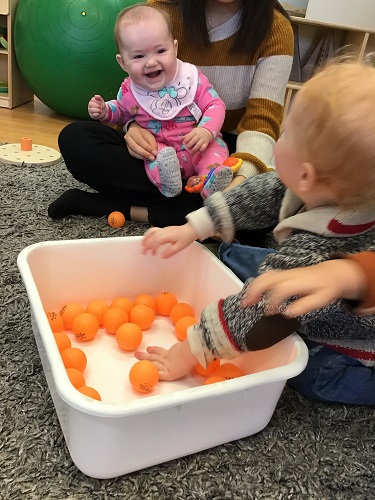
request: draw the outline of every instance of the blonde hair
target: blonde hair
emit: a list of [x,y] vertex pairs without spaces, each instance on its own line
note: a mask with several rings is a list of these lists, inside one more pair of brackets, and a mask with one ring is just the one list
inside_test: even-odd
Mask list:
[[364,64],[339,60],[330,63],[303,85],[298,94],[298,128],[296,135],[298,144],[302,144],[302,153],[306,160],[312,162],[318,174],[317,180],[331,189],[338,204],[347,208],[363,205],[375,205],[375,67]]
[[168,31],[173,40],[172,26],[170,18],[168,14],[164,11],[156,7],[142,3],[137,3],[123,9],[117,16],[114,28],[114,38],[118,48],[120,50],[123,44],[122,45],[120,34],[120,28],[121,24],[125,17],[127,17],[126,21],[130,23],[138,23],[144,20],[154,20],[155,12],[160,14],[164,19],[167,25]]

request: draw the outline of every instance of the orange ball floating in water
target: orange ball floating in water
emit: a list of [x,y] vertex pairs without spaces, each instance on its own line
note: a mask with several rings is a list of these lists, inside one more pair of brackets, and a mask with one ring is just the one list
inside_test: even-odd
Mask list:
[[221,376],[225,378],[226,379],[230,379],[239,377],[244,375],[244,373],[236,364],[232,363],[222,363],[215,372],[214,375]]
[[64,328],[64,323],[62,318],[59,314],[54,311],[48,311],[46,314],[51,328],[53,333],[57,332],[61,332]]
[[147,294],[141,294],[137,296],[134,301],[134,306],[141,304],[147,305],[153,309],[155,313],[157,312],[156,307],[156,301],[151,295]]
[[103,317],[105,313],[109,308],[109,305],[103,300],[98,299],[90,301],[87,305],[85,312],[88,313],[93,314],[98,319],[99,325],[100,326],[104,325],[103,324]]
[[121,212],[117,211],[114,211],[108,215],[108,224],[113,228],[119,228],[124,226],[125,222],[125,217]]
[[135,363],[130,370],[129,375],[129,379],[132,386],[137,392],[144,393],[148,393],[155,387],[159,380],[159,373],[157,367],[151,361],[147,360],[142,360]]
[[195,314],[193,309],[189,304],[185,303],[180,302],[182,303],[176,303],[172,308],[170,312],[170,318],[173,324],[176,324],[179,319],[183,317],[190,316],[194,318]]
[[112,302],[110,306],[111,308],[115,307],[119,307],[120,308],[125,309],[128,314],[128,316],[130,312],[133,307],[133,303],[129,298],[125,297],[116,297]]
[[67,335],[63,332],[54,332],[53,334],[57,345],[60,352],[70,347],[71,347],[71,341]]
[[91,398],[96,400],[101,401],[101,397],[99,393],[94,388],[86,386],[81,387],[77,388],[78,391],[87,396]]
[[79,314],[73,319],[72,326],[72,331],[75,335],[78,340],[83,341],[88,341],[93,339],[96,335],[99,329],[99,322],[96,316],[88,312],[84,312]]
[[137,324],[133,323],[125,323],[118,328],[116,332],[116,340],[120,348],[126,351],[134,351],[141,343],[143,338],[143,334],[141,328]]
[[197,322],[196,318],[190,316],[186,316],[181,318],[176,322],[175,327],[175,332],[177,337],[180,341],[184,341],[187,337],[187,329],[191,326],[197,323]]
[[77,389],[80,387],[85,386],[86,382],[83,373],[79,370],[75,368],[67,368],[66,371],[68,375],[69,379],[73,386]]
[[219,382],[226,380],[227,379],[221,376],[215,375],[213,375],[209,377],[204,381],[204,385],[208,385]]
[[199,374],[203,376],[210,376],[214,374],[214,372],[216,376],[216,372],[221,362],[219,358],[216,358],[216,359],[209,363],[205,369],[202,365],[198,364],[194,367],[194,370]]
[[83,372],[87,365],[87,358],[85,353],[81,349],[73,347],[66,348],[61,353],[62,360],[64,364],[65,368],[75,368]]
[[84,312],[84,310],[83,306],[79,303],[75,302],[69,302],[62,307],[59,313],[63,320],[65,330],[71,330],[73,319],[79,314]]
[[115,335],[118,328],[123,324],[129,322],[128,314],[125,309],[117,307],[110,307],[105,313],[103,317],[103,325],[107,332],[111,334]]
[[144,304],[139,304],[134,306],[129,315],[130,322],[137,324],[142,330],[146,330],[150,328],[153,323],[155,318],[155,314],[154,310],[150,307]]
[[161,292],[156,298],[156,309],[158,313],[159,314],[163,316],[169,316],[172,308],[177,302],[177,298],[176,297],[173,293],[167,291],[165,292]]

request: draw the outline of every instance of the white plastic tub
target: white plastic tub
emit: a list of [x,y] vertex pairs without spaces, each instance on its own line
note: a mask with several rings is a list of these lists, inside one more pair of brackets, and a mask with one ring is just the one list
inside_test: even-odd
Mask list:
[[[129,369],[136,360],[132,353],[126,353],[118,348],[114,337],[103,330],[91,342],[77,343],[71,333],[72,344],[85,350],[88,360],[85,376],[87,384],[94,387],[101,393],[102,401],[96,401],[81,394],[70,384],[45,314],[47,310],[59,310],[67,301],[77,301],[85,305],[92,299],[103,299],[109,302],[117,296],[128,296],[132,298],[141,293],[148,293],[155,296],[162,291],[170,291],[176,294],[179,300],[190,303],[198,316],[203,307],[218,299],[239,291],[243,283],[203,246],[197,243],[170,259],[142,255],[140,249],[141,237],[127,237],[38,243],[25,248],[19,255],[18,264],[31,304],[33,330],[48,384],[67,445],[73,461],[83,473],[96,478],[111,478],[196,452],[259,432],[269,423],[287,379],[301,373],[307,362],[307,349],[300,337],[295,334],[269,349],[243,355],[233,360],[248,375],[220,383],[203,386],[203,377],[192,375],[176,382],[160,382],[151,394],[139,396],[131,389],[128,379]],[[148,345],[161,345],[167,347],[176,342],[171,321],[157,317],[152,329],[144,333],[144,339],[139,349],[143,349]]]

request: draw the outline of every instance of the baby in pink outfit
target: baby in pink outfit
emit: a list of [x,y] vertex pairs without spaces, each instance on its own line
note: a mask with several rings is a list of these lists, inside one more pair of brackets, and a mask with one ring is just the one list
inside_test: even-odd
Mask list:
[[116,100],[105,102],[101,96],[96,95],[89,101],[88,110],[91,118],[107,123],[125,124],[134,120],[142,127],[152,132],[156,139],[158,152],[154,161],[144,160],[147,174],[152,183],[167,197],[174,197],[181,193],[183,185],[182,180],[196,175],[205,177],[210,172],[201,193],[204,198],[227,187],[231,182],[233,175],[233,168],[222,165],[229,153],[220,133],[225,117],[225,105],[205,76],[195,66],[177,59],[177,40],[173,39],[169,20],[164,12],[147,5],[136,5],[125,9],[118,15],[115,27],[115,36],[119,51],[116,58],[122,69],[128,73],[119,90]]

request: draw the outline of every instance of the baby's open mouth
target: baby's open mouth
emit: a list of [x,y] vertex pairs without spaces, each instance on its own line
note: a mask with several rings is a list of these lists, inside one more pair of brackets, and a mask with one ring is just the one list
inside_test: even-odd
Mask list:
[[161,70],[156,71],[152,72],[151,72],[146,75],[146,77],[152,79],[156,78],[161,74]]

